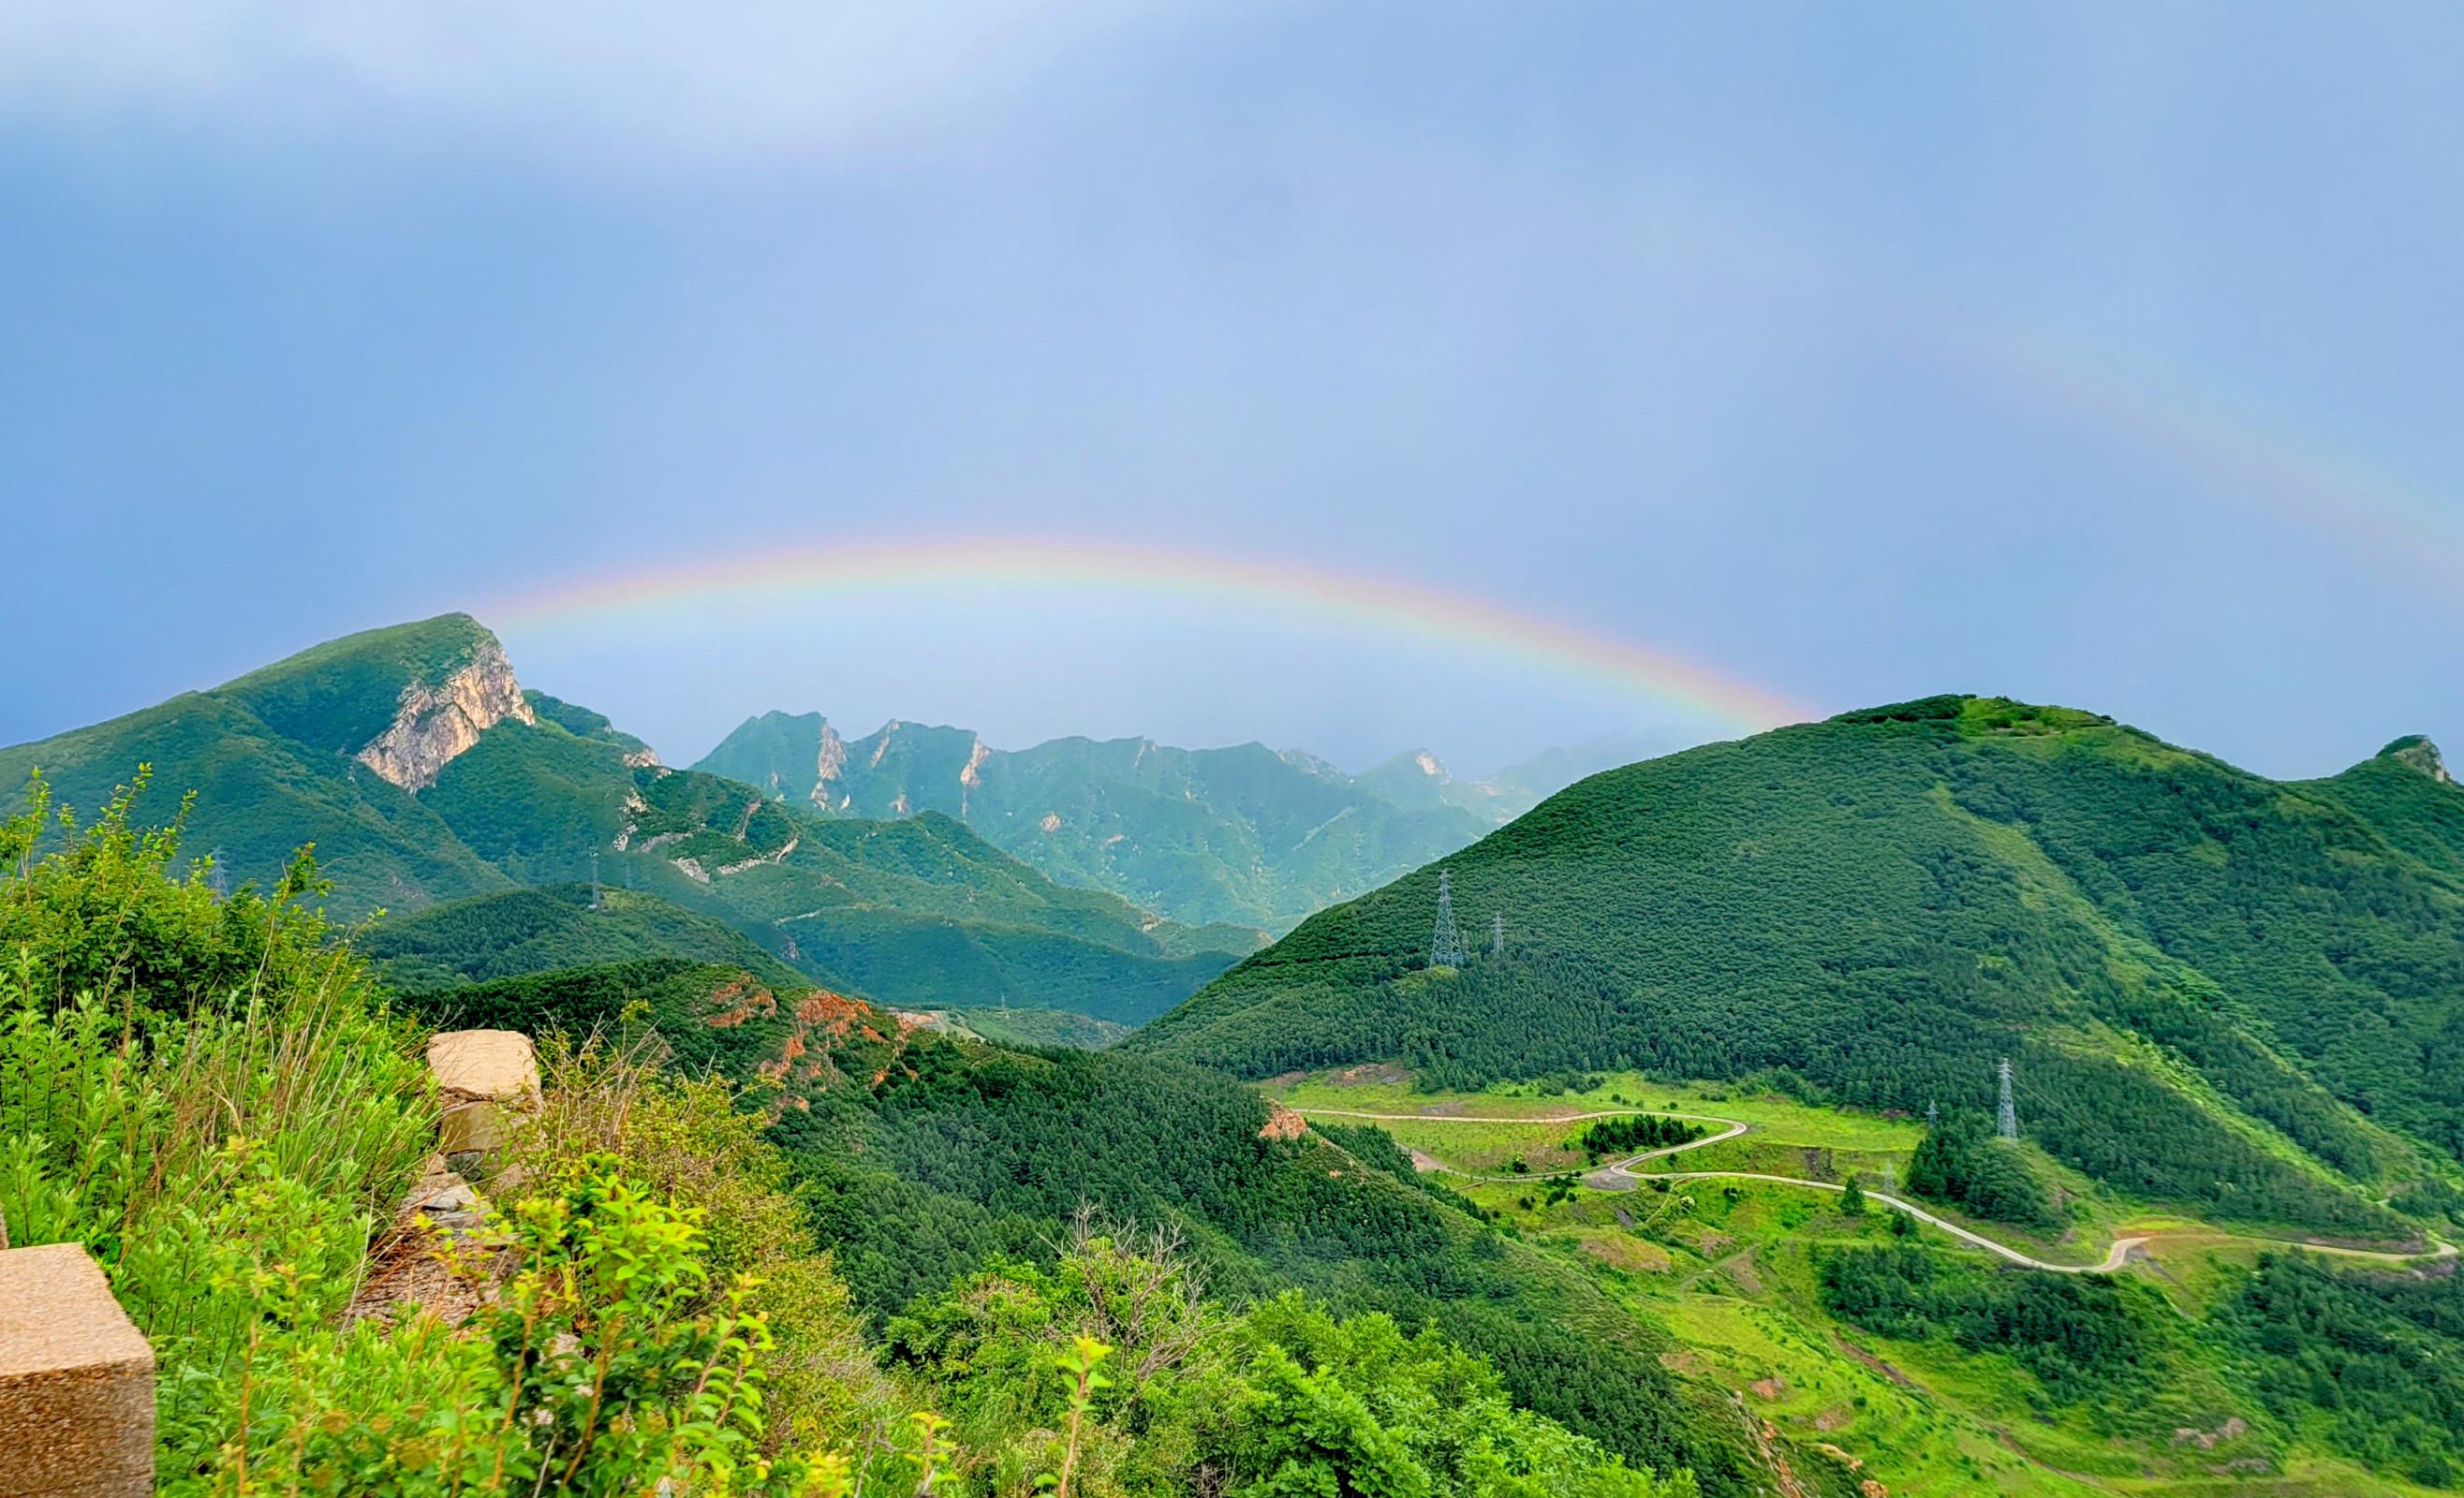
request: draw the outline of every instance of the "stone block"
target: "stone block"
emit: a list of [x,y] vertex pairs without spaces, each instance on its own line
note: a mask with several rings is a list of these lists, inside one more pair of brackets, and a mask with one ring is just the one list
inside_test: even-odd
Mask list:
[[122,1312],[99,1269],[79,1244],[56,1244],[0,1251],[0,1498],[133,1498],[152,1492],[154,1482],[154,1360],[150,1346]]
[[474,1030],[435,1034],[428,1044],[428,1059],[443,1103],[437,1148],[447,1159],[496,1150],[504,1144],[517,1113],[535,1112],[539,1102],[540,1080],[532,1041],[519,1031]]

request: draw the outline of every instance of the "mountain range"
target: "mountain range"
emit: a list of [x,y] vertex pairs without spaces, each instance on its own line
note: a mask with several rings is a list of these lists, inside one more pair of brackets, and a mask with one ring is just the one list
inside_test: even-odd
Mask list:
[[996,749],[971,729],[892,721],[869,735],[847,739],[821,714],[771,712],[745,721],[693,768],[757,786],[777,799],[827,815],[880,819],[935,812],[957,818],[1000,848],[1066,884],[1103,889],[1186,924],[1234,923],[1279,933],[1328,903],[1364,893],[1512,819],[1551,790],[1637,754],[1617,742],[1552,751],[1482,780],[1459,781],[1427,750],[1407,751],[1354,777],[1302,750],[1276,751],[1259,744],[1193,750],[1138,739],[1061,738],[1018,750]]
[[[822,815],[710,773],[672,770],[598,713],[521,687],[496,638],[465,615],[453,615],[337,640],[206,691],[45,741],[0,749],[0,779],[13,803],[38,770],[61,805],[92,811],[147,768],[153,807],[189,795],[185,845],[211,858],[217,880],[272,883],[299,846],[312,843],[333,913],[357,921],[385,909],[371,939],[399,962],[480,976],[453,953],[486,951],[570,907],[542,901],[531,886],[583,881],[636,891],[721,926],[811,979],[894,1004],[1047,1007],[1132,1024],[1172,1005],[1261,939],[1247,928],[1189,929],[1104,892],[1062,885],[1001,853],[952,817],[931,814],[882,822]],[[611,956],[622,911],[575,947]]]
[[[1288,1291],[1444,1334],[1526,1409],[1713,1493],[2221,1491],[2398,1494],[2448,1487],[2464,1456],[2464,1306],[2444,1235],[2464,1227],[2464,792],[2418,736],[2324,779],[2275,782],[2091,712],[1961,694],[1896,704],[1582,775],[1580,753],[1467,785],[1416,753],[1350,776],[1301,754],[1066,739],[1005,754],[966,731],[900,724],[845,742],[819,716],[755,718],[694,769],[673,770],[599,713],[521,686],[493,635],[452,616],[347,639],[125,718],[0,753],[0,771],[89,814],[147,764],[139,826],[187,792],[187,882],[138,879],[109,819],[0,906],[20,961],[60,964],[60,990],[140,965],[147,1003],[203,1006],[231,972],[190,949],[275,929],[329,937],[205,883],[270,884],[307,841],[385,1013],[524,1031],[729,1079],[796,1203],[788,1236],[825,1250],[882,1357],[913,1375],[971,1275],[1050,1261],[1077,1221],[1157,1234],[1226,1305],[1269,1306]],[[87,1004],[25,1010],[21,1031],[112,1018]],[[1438,952],[1449,918],[1471,950]]]

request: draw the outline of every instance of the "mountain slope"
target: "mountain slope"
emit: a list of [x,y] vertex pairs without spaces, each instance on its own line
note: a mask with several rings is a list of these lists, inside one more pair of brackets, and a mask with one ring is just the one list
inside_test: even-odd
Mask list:
[[1064,882],[1103,889],[1193,925],[1222,923],[1279,931],[1331,901],[1355,894],[1470,840],[1504,818],[1435,793],[1401,803],[1317,760],[1255,745],[1195,751],[1137,740],[1058,739],[1017,751],[993,749],[969,730],[893,722],[870,736],[846,741],[822,716],[774,713],[747,721],[694,767],[757,785],[781,799],[833,815],[892,818],[935,810],[960,819],[1000,848]]
[[185,793],[196,793],[185,841],[196,854],[214,854],[228,880],[272,881],[300,844],[313,839],[338,910],[353,915],[380,905],[411,907],[508,886],[508,877],[475,855],[406,785],[405,757],[428,757],[461,734],[480,731],[504,712],[513,679],[492,636],[462,615],[333,640],[209,691],[184,694],[158,706],[36,743],[0,749],[0,806],[18,801],[29,773],[39,769],[63,805],[95,808],[148,763],[161,816]]
[[1413,1329],[1431,1322],[1497,1363],[1518,1400],[1661,1470],[1692,1466],[1709,1493],[1751,1492],[1741,1429],[1717,1391],[1677,1379],[1659,1361],[1666,1335],[1623,1312],[1590,1280],[1519,1246],[1409,1172],[1364,1161],[1318,1134],[1277,1131],[1266,1101],[1230,1079],[1162,1060],[1068,1052],[1024,1053],[942,1036],[837,993],[763,983],[727,966],[663,958],[546,972],[416,994],[408,1002],[430,1025],[617,1033],[647,1020],[688,1072],[713,1070],[744,1082],[795,1165],[817,1229],[866,1313],[881,1323],[990,1262],[1047,1260],[1082,1210],[1097,1225],[1179,1235],[1218,1293],[1247,1300],[1300,1287],[1347,1311],[1383,1310]]
[[[331,641],[208,691],[39,743],[0,750],[7,797],[20,799],[28,771],[40,768],[62,804],[91,809],[150,763],[153,807],[194,791],[186,846],[215,857],[221,878],[270,882],[300,844],[314,843],[338,916],[447,907],[402,936],[401,960],[473,976],[470,954],[517,930],[563,962],[635,955],[645,932],[573,925],[568,901],[520,898],[526,886],[602,879],[608,887],[634,886],[730,928],[811,979],[913,1008],[1054,1008],[1133,1025],[1179,1001],[1254,943],[1254,935],[1177,927],[1102,891],[1058,885],[944,816],[874,823],[781,806],[741,783],[661,767],[646,746],[591,710],[521,687],[495,637],[468,616],[451,615]],[[704,934],[661,950],[742,963],[745,953],[715,947]]]
[[1424,970],[1439,871],[1431,867],[1310,921],[1126,1044],[1254,1075],[1374,1058],[1403,1058],[1454,1082],[1630,1064],[1710,1078],[1789,1067],[1841,1098],[1888,1109],[1991,1109],[1995,1059],[2014,1058],[2021,1129],[2057,1158],[2129,1191],[2241,1218],[2356,1232],[2395,1229],[2375,1197],[2464,1157],[2464,884],[2411,851],[2456,791],[2426,779],[2379,810],[2394,832],[2318,790],[2272,783],[2084,712],[1943,697],[1707,747],[1593,777],[1447,861],[1461,925],[1505,916],[1510,949],[1457,972]]
[[596,910],[589,885],[570,884],[515,889],[458,901],[377,922],[355,944],[390,985],[411,992],[563,968],[661,957],[728,965],[774,987],[809,985],[809,979],[720,921],[688,911],[657,897],[625,889],[603,890]]

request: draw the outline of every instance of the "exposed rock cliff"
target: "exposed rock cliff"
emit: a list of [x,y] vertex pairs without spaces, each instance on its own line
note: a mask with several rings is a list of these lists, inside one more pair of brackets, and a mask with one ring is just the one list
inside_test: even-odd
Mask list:
[[501,647],[492,638],[477,644],[469,662],[433,686],[414,681],[404,687],[395,719],[385,731],[360,750],[354,758],[392,783],[414,793],[432,785],[443,767],[472,746],[489,728],[507,718],[532,725],[538,721]]
[[2439,748],[2426,737],[2412,736],[2397,741],[2386,752],[2391,757],[2441,784],[2454,784],[2453,776],[2445,765]]
[[830,810],[836,783],[844,771],[847,758],[845,743],[833,727],[823,722],[816,760],[817,780],[809,794],[809,799],[817,806],[825,810]]

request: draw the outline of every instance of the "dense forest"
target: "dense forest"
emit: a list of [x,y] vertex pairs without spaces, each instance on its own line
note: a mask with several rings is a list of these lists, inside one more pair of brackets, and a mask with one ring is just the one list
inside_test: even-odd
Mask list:
[[1584,780],[1446,863],[1462,920],[1504,916],[1508,948],[1456,970],[1425,967],[1438,868],[1316,917],[1126,1044],[1249,1075],[1375,1059],[1403,1060],[1431,1087],[1455,1088],[1571,1069],[1641,1068],[1678,1076],[1733,1078],[1787,1067],[1835,1099],[1890,1111],[1991,1110],[1996,1059],[2013,1059],[2021,1130],[2057,1158],[2125,1191],[2239,1220],[2391,1238],[2409,1230],[2377,1201],[2414,1183],[2445,1179],[2464,1153],[2464,879],[2409,848],[2434,851],[2459,791],[2397,759],[2372,763],[2374,796],[2268,783],[2084,712],[1944,697],[1710,746]]

